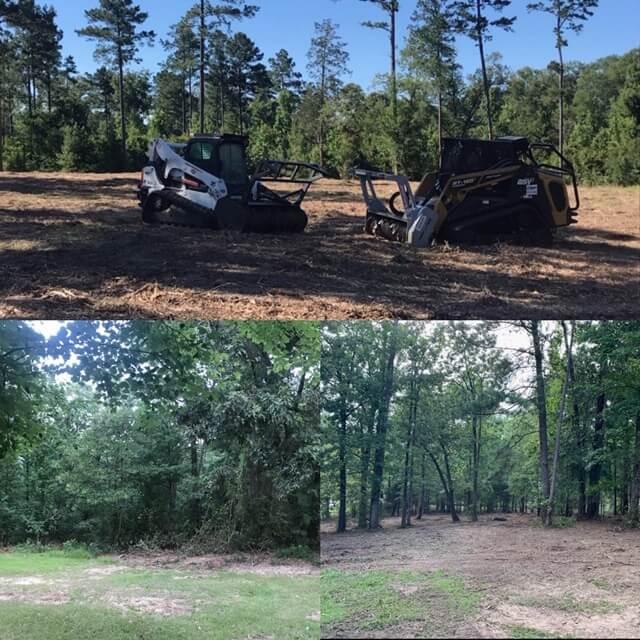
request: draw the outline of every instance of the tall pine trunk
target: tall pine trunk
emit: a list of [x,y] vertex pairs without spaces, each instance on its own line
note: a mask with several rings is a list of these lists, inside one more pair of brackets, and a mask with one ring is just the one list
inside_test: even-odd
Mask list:
[[200,133],[205,133],[205,0],[201,0],[200,9],[200,82],[200,98],[199,111]]
[[122,46],[119,43],[118,48],[118,60],[119,78],[120,100],[121,133],[122,170],[127,168],[127,137],[126,116],[124,87],[124,67],[122,50]]
[[394,372],[397,344],[398,325],[394,323],[391,332],[383,377],[382,394],[376,432],[376,444],[374,458],[374,466],[371,487],[371,499],[369,523],[369,529],[376,529],[380,526],[381,512],[380,504],[382,480],[383,480],[385,451],[390,402],[393,390]]
[[[560,154],[564,154],[564,108],[565,104],[564,97],[564,64],[562,42],[560,35],[561,29],[561,18],[559,14],[557,14],[557,29],[558,37],[557,46],[559,61],[559,76],[558,80],[559,84],[559,148]],[[560,167],[563,167],[563,162],[560,158]]]
[[493,130],[492,111],[491,107],[490,90],[486,66],[484,51],[484,36],[482,26],[482,21],[481,0],[476,0],[477,14],[477,39],[480,55],[483,80],[483,85],[487,111],[487,118],[489,138],[492,141],[494,136]]
[[390,37],[391,57],[391,91],[393,127],[393,172],[397,174],[398,170],[398,106],[396,48],[396,42],[397,32],[396,19],[398,8],[397,0],[392,0],[391,11]]

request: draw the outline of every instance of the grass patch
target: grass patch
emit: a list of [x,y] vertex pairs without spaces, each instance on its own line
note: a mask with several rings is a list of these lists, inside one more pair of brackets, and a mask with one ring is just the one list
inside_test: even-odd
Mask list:
[[323,572],[321,578],[322,608],[322,624],[331,624],[355,619],[360,629],[378,629],[401,622],[405,623],[416,622],[427,624],[437,607],[439,618],[444,612],[451,621],[459,620],[474,612],[479,600],[479,595],[466,588],[463,579],[438,571],[432,573],[379,571],[358,573],[329,570]]
[[[96,640],[243,640],[250,638],[276,638],[286,640],[316,640],[320,632],[319,612],[320,608],[319,580],[318,576],[266,576],[247,573],[128,569],[113,574],[87,573],[86,569],[101,565],[95,560],[85,560],[38,554],[11,553],[0,555],[0,576],[9,574],[15,576],[64,571],[63,582],[57,580],[31,586],[10,587],[10,591],[18,594],[19,600],[0,602],[0,640],[76,640],[81,637]],[[50,593],[56,593],[61,589],[69,601],[62,604],[43,603],[42,599]],[[11,572],[3,571],[3,563],[12,562]],[[143,603],[153,601],[153,606],[148,607]]]
[[517,603],[524,606],[547,609],[570,613],[599,614],[605,614],[619,612],[624,608],[620,605],[609,601],[601,600],[579,600],[570,595],[565,595],[560,598],[546,597],[531,597],[519,598]]
[[558,638],[563,638],[561,636],[543,631],[533,628],[517,625],[519,626],[511,626],[509,629],[511,638],[518,639],[535,639]]
[[594,578],[588,581],[589,582],[595,586],[600,589],[609,591],[612,588],[610,583],[607,580],[599,578]]
[[77,554],[69,553],[62,549],[47,549],[46,551],[36,552],[14,551],[6,553],[0,553],[0,576],[11,576],[49,574],[63,572],[70,570],[88,567],[97,562],[104,564],[110,563],[109,559],[94,559]]

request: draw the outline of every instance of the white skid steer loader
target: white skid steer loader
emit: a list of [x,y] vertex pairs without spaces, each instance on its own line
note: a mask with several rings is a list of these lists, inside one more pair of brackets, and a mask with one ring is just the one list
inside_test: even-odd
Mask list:
[[[160,139],[154,140],[149,146],[148,154],[149,161],[143,169],[138,192],[144,222],[151,224],[168,224],[216,229],[268,233],[300,233],[306,228],[307,217],[301,205],[312,183],[323,177],[325,173],[319,166],[307,163],[275,160],[262,160],[253,176],[249,176],[246,158],[246,138],[234,135],[197,135],[184,145],[176,145]],[[266,187],[269,182],[274,188]]]

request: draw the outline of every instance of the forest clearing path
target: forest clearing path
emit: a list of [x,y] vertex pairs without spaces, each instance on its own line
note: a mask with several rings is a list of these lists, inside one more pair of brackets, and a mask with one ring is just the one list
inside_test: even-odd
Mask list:
[[[418,603],[423,616],[406,621],[405,629],[399,621],[376,630],[376,637],[448,637],[532,637],[545,633],[553,637],[640,637],[640,535],[637,531],[625,530],[611,522],[580,522],[572,527],[547,529],[537,526],[537,519],[531,515],[508,514],[505,521],[494,521],[492,516],[481,516],[479,523],[464,521],[454,524],[446,515],[428,515],[408,529],[398,529],[399,519],[386,519],[380,532],[351,530],[341,536],[331,532],[329,522],[323,526],[322,549],[323,570],[362,574],[381,572],[411,572],[428,575],[446,575],[460,580],[459,591],[474,600],[474,606],[456,615],[431,609],[443,603],[432,599],[431,589],[422,590],[428,596]],[[335,623],[330,616],[323,628],[324,637],[345,637],[362,633],[363,611],[352,606],[353,617],[337,614]],[[323,578],[323,612],[329,596]],[[419,585],[409,596],[415,600],[421,593]],[[417,623],[422,623],[422,629],[416,633]]]
[[[144,226],[134,197],[138,174],[4,173],[0,178],[0,269],[7,275],[0,284],[0,314],[8,318],[124,318],[333,319],[382,318],[419,319],[610,318],[623,319],[637,316],[640,287],[640,224],[637,188],[602,187],[581,189],[580,225],[562,231],[552,247],[522,247],[500,244],[464,248],[443,246],[422,250],[368,236],[363,232],[364,204],[356,181],[322,180],[312,188],[304,205],[310,219],[306,232],[292,237],[208,232],[198,229]],[[391,188],[380,185],[380,195],[390,195]]]
[[72,559],[59,555],[2,552],[0,556],[0,617],[3,621],[2,640],[21,640],[27,637],[43,640],[65,640],[78,637],[91,637],[95,640],[142,638],[186,640],[201,640],[215,638],[282,638],[301,639],[317,637],[319,625],[318,567],[299,561],[278,561],[269,556],[181,556],[176,553],[114,556],[102,556],[95,559]]

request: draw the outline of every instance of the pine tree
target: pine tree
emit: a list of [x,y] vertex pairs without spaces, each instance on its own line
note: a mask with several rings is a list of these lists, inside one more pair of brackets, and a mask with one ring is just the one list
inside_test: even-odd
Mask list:
[[486,65],[485,51],[484,49],[485,43],[491,40],[490,27],[496,27],[510,32],[516,19],[502,16],[491,20],[486,17],[487,9],[500,13],[511,5],[511,0],[455,0],[451,6],[452,12],[455,16],[454,27],[457,32],[467,35],[478,47],[480,55],[483,84],[487,115],[487,122],[489,138],[493,140],[494,134],[490,88]]
[[198,35],[200,44],[199,63],[199,76],[200,92],[199,111],[200,131],[205,132],[205,116],[207,51],[206,44],[211,32],[223,27],[229,28],[232,20],[237,20],[253,17],[259,9],[257,6],[248,4],[242,0],[227,0],[223,2],[212,2],[208,0],[200,0],[199,4],[194,6],[187,14],[187,19],[197,22]]
[[315,23],[315,34],[311,42],[311,47],[308,53],[308,63],[307,67],[311,76],[316,82],[319,98],[319,111],[317,115],[317,140],[319,148],[319,164],[324,165],[325,158],[326,126],[326,108],[328,98],[335,95],[341,85],[341,78],[349,71],[347,66],[349,58],[345,43],[338,35],[339,26],[329,19],[325,19],[320,23]]
[[155,32],[144,30],[140,31],[136,28],[147,20],[148,14],[141,11],[139,5],[134,5],[132,0],[99,0],[99,7],[84,11],[89,26],[77,31],[77,34],[98,42],[95,52],[96,60],[102,60],[117,67],[119,76],[120,109],[122,168],[127,168],[127,128],[125,108],[126,102],[124,80],[124,73],[126,65],[135,60],[139,46],[145,43],[151,45],[155,38]]
[[559,153],[564,154],[565,128],[565,67],[563,50],[568,44],[565,31],[570,30],[577,34],[583,29],[584,23],[593,13],[598,4],[598,0],[545,0],[527,4],[529,11],[541,11],[553,15],[555,22],[554,30],[555,44],[558,54],[559,124]]
[[398,98],[397,75],[397,18],[400,7],[399,0],[361,0],[361,1],[373,3],[388,15],[388,21],[367,21],[362,24],[368,28],[382,30],[388,33],[390,49],[390,88],[392,111],[392,137],[394,148],[393,170],[396,174],[398,170],[397,164],[398,152]]
[[418,0],[416,8],[412,17],[406,47],[403,52],[409,68],[414,73],[425,76],[435,84],[437,94],[438,116],[438,136],[440,153],[442,153],[443,123],[443,100],[447,81],[456,70],[458,66],[455,61],[456,55],[450,2],[446,0]]

